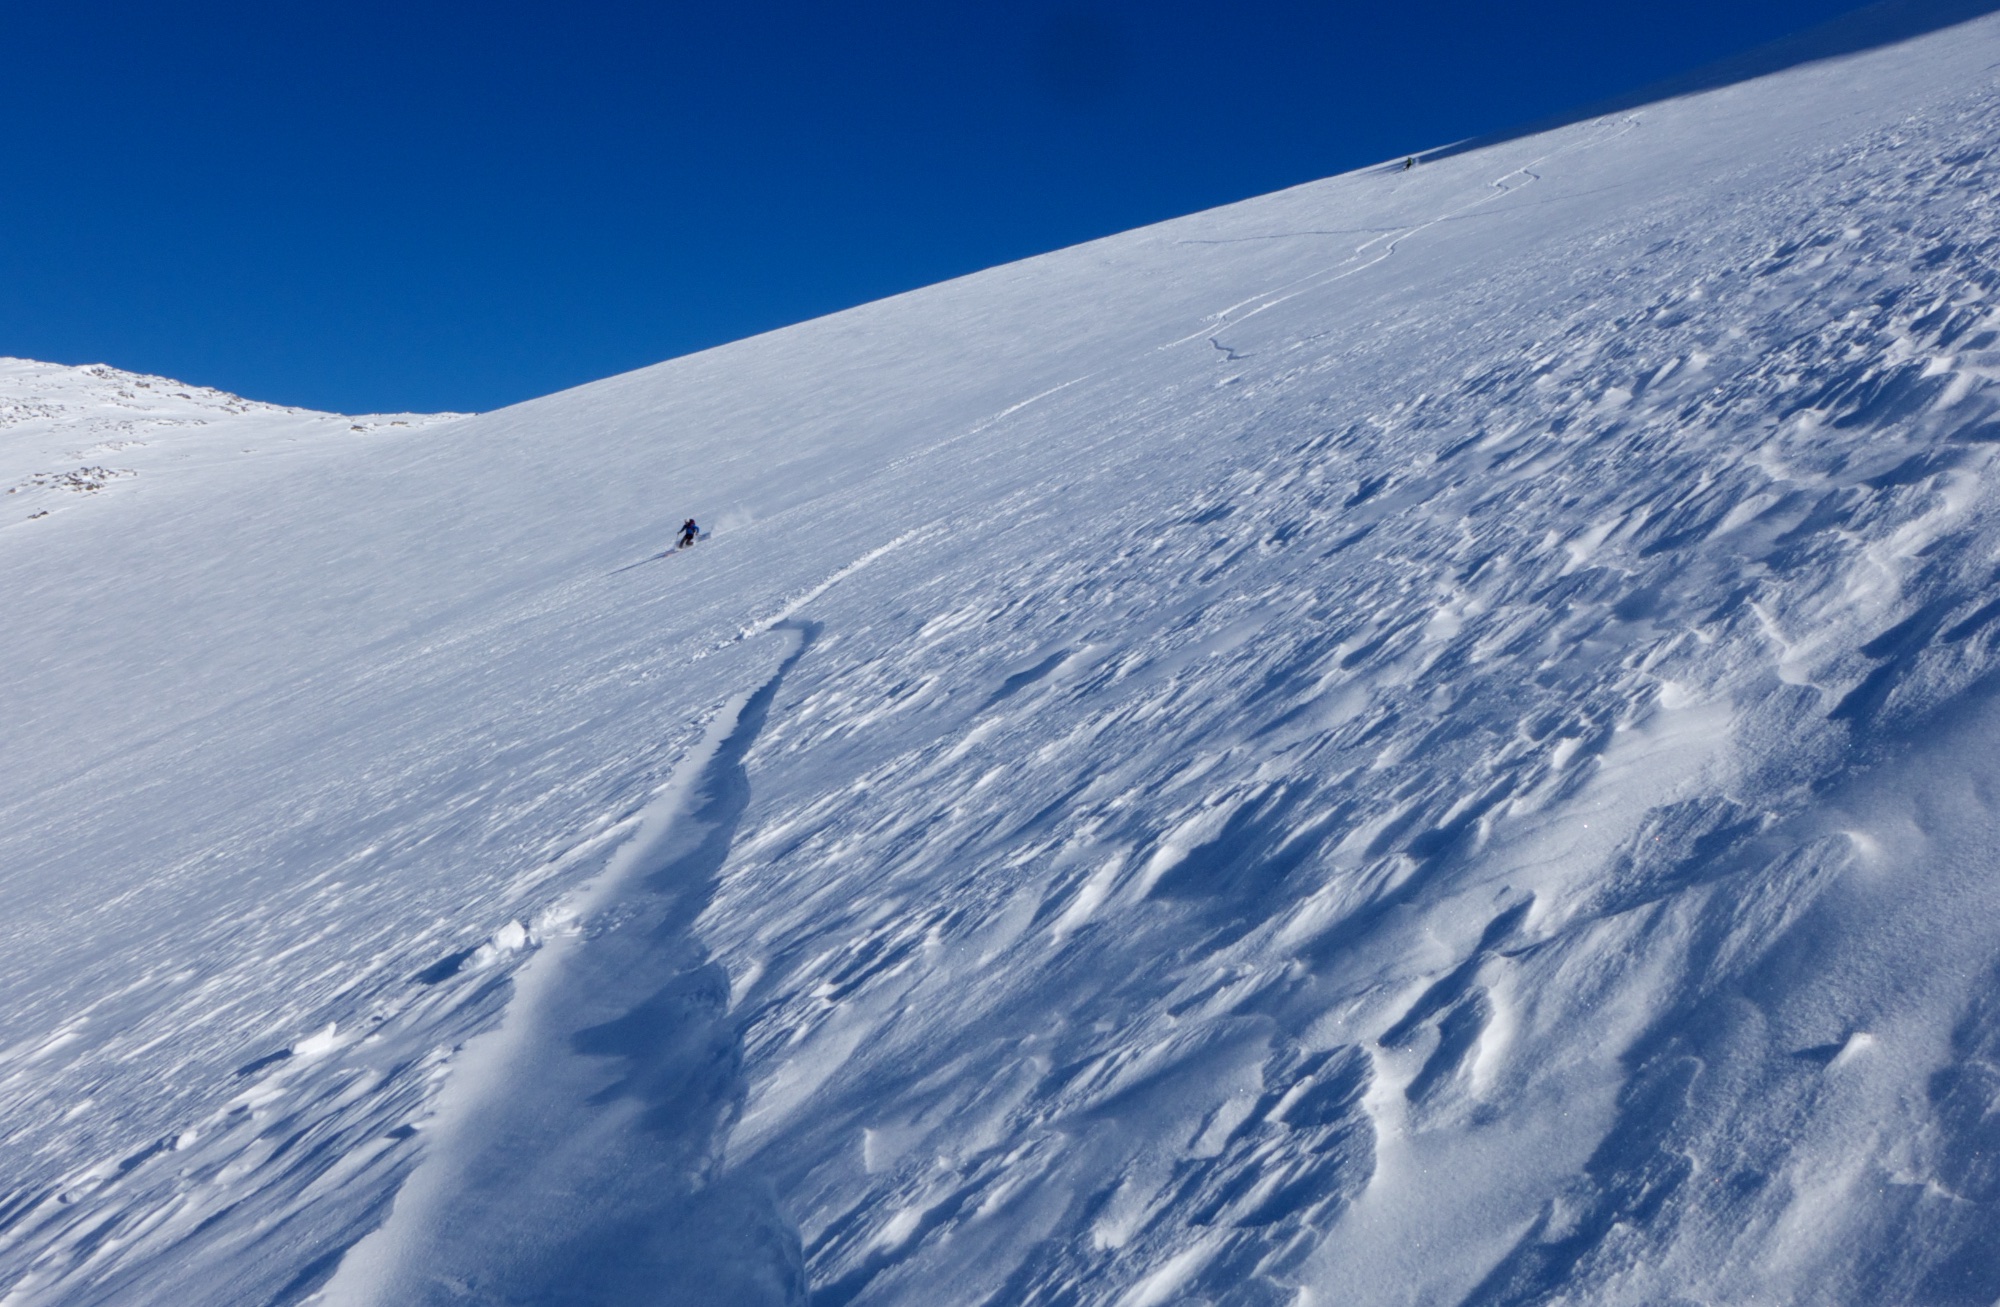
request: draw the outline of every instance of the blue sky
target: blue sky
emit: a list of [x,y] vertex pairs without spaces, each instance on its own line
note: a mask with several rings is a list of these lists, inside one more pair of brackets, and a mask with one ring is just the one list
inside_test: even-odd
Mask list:
[[1573,0],[1227,4],[1189,0],[1020,0],[1016,3],[460,3],[372,0],[297,5],[23,0],[0,8],[0,114],[8,144],[0,193],[0,353],[74,363],[102,361],[281,402],[340,410],[488,409],[963,273],[1557,112],[1736,52],[1854,8],[1851,0],[1695,0],[1638,6]]

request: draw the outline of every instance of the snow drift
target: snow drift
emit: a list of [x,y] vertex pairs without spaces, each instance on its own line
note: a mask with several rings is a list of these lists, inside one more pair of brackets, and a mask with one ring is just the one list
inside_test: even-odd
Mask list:
[[[4,749],[0,769],[0,1303],[922,1303],[1989,1303],[2000,1296],[2000,735],[2000,20],[1982,19],[1910,41],[1453,155],[1408,172],[1372,169],[1032,260],[482,417],[348,419],[276,409],[104,368],[0,367]],[[689,513],[713,530],[694,550],[665,549]]]

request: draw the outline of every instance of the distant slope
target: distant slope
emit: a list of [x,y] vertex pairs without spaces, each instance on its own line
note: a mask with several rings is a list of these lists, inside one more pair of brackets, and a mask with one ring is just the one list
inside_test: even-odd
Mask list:
[[[2000,1296],[2000,464],[1999,22],[1946,33],[1386,174],[1354,174],[1010,266],[492,414],[409,428],[189,398],[132,452],[46,426],[0,447],[16,477],[130,466],[96,492],[39,484],[0,527],[7,740],[0,770],[0,1303],[1392,1304],[1987,1303]],[[123,375],[6,365],[7,411],[122,421]],[[689,514],[712,532],[691,551],[666,547]]]
[[2000,9],[2000,0],[1877,0],[1819,26],[1626,94],[1493,133],[1486,134],[1430,152],[1425,158],[1441,158],[1623,112],[1669,99],[1718,90],[1811,63],[1835,60],[1925,36],[1981,18]]

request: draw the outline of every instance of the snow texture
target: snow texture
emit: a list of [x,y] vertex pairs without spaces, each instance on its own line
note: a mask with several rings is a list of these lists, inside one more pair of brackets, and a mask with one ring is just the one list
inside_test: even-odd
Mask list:
[[[2000,25],[2000,21],[1992,19],[1424,162],[1367,170],[1021,263],[484,416],[347,418],[274,408],[105,368],[0,363],[0,686],[0,1304],[855,1304],[1989,1304],[2000,1297]],[[690,513],[712,533],[690,551],[667,547]]]

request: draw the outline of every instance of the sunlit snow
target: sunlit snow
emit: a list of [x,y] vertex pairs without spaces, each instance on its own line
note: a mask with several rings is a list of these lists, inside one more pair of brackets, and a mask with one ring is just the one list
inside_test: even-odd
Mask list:
[[[2000,18],[1422,163],[1367,170],[1017,264],[488,415],[349,418],[277,408],[112,369],[0,363],[0,995],[0,1304],[807,1304],[1990,1304],[2000,1296]],[[669,549],[687,515],[710,534]]]

